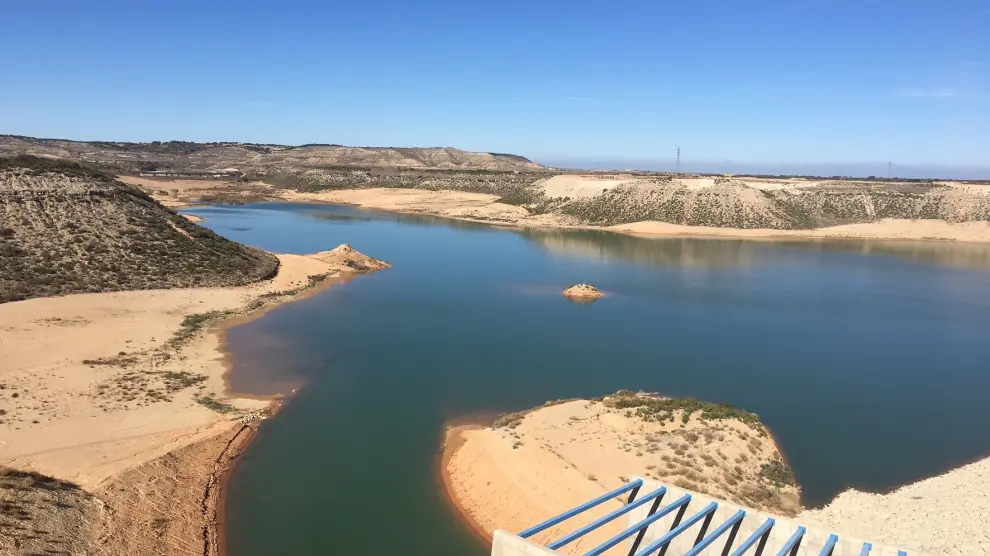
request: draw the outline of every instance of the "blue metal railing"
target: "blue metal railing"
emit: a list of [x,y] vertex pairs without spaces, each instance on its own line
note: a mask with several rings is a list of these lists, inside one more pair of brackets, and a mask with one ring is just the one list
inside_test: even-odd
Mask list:
[[[728,555],[747,514],[746,510],[740,509],[709,533],[720,502],[712,501],[701,510],[684,520],[684,516],[693,497],[686,493],[676,500],[661,508],[662,500],[669,490],[665,485],[636,498],[645,481],[636,479],[623,486],[602,495],[588,502],[525,530],[517,536],[524,538],[530,537],[628,492],[628,499],[624,505],[548,544],[548,549],[557,550],[608,524],[640,507],[652,502],[646,517],[587,552],[584,556],[598,556],[635,535],[628,556],[664,556],[673,541],[700,522],[702,522],[692,546],[683,556],[697,556],[721,538],[725,538],[721,555]],[[763,555],[772,531],[777,523],[772,517],[766,520],[731,552],[731,556]],[[807,527],[799,525],[777,552],[777,556],[796,556],[807,533]],[[669,530],[644,548],[638,549],[649,527],[676,511]],[[840,539],[837,534],[831,532],[820,551],[818,556],[832,556]],[[860,556],[869,556],[874,546],[867,542],[862,545]],[[907,556],[906,552],[898,550],[898,556]]]
[[614,490],[562,514],[543,522],[520,533],[519,536],[523,538],[529,537],[588,510],[629,491],[634,491],[630,498],[634,498],[636,493],[643,483],[642,479],[637,479],[616,490]]
[[717,502],[711,502],[701,511],[691,517],[683,523],[677,526],[639,552],[635,553],[635,556],[647,556],[655,551],[663,549],[676,537],[702,519],[706,519],[710,524],[711,517],[718,508]]
[[756,554],[761,554],[769,536],[771,530],[776,522],[774,518],[768,518],[764,523],[733,552],[731,556],[741,556],[751,547],[759,541],[759,546],[757,547]]
[[559,540],[548,545],[548,548],[555,550],[614,520],[614,519],[631,511],[640,506],[655,499],[659,502],[667,491],[667,487],[661,487],[652,492],[623,507],[608,514],[586,526],[575,531]]
[[[598,556],[619,543],[636,533],[645,532],[647,527],[675,510],[680,511],[674,521],[678,523],[692,497],[690,494],[686,494],[660,511],[651,515],[635,524],[609,540],[588,552],[585,556]],[[634,549],[640,540],[641,542],[642,535],[640,535],[634,545]]]
[[703,538],[689,551],[684,556],[695,556],[731,528],[732,532],[726,542],[726,547],[731,545],[746,514],[745,510],[738,510],[736,513],[709,535]]

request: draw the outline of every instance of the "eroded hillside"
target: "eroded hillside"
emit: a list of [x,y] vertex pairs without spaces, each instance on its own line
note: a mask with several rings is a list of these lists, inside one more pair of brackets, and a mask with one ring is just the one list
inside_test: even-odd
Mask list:
[[225,239],[164,207],[139,190],[121,183],[110,176],[75,164],[28,157],[0,159],[0,260],[0,302],[71,293],[178,287],[227,286],[245,284],[274,276],[279,261],[273,256]]
[[501,202],[519,205],[536,214],[559,213],[575,217],[587,224],[605,226],[643,221],[655,221],[683,225],[749,229],[760,228],[785,230],[817,228],[852,223],[871,222],[886,218],[907,219],[935,219],[950,222],[984,221],[990,219],[990,192],[932,182],[890,184],[852,181],[784,182],[723,178],[695,178],[561,175],[538,181],[502,197]]

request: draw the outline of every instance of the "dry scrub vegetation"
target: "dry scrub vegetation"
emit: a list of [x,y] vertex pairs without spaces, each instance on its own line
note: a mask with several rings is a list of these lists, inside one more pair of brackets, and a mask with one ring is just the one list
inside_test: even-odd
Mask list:
[[724,404],[716,404],[688,398],[669,398],[621,390],[613,395],[596,400],[559,400],[530,411],[505,414],[491,425],[524,458],[526,446],[549,451],[590,480],[613,486],[633,475],[640,475],[754,508],[788,516],[796,515],[800,510],[800,492],[792,472],[784,461],[771,436],[756,414]]
[[0,160],[0,259],[0,302],[73,293],[185,287],[227,286],[241,285],[273,277],[279,262],[274,256],[233,242],[193,223],[156,202],[139,190],[121,183],[106,174],[76,164],[24,156]]
[[28,554],[65,555],[82,553],[87,546],[84,526],[92,513],[98,511],[99,503],[94,496],[84,491],[74,484],[35,473],[0,467],[0,554]]

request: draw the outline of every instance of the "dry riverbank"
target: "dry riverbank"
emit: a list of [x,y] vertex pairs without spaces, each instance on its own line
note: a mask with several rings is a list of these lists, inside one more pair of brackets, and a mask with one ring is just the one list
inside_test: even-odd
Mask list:
[[[0,555],[65,549],[69,538],[76,552],[103,554],[208,554],[217,552],[216,510],[225,471],[251,436],[250,424],[268,413],[270,400],[228,397],[224,376],[228,366],[222,351],[222,330],[232,318],[259,315],[264,309],[324,286],[349,273],[379,270],[388,265],[345,247],[311,255],[279,255],[279,272],[272,280],[248,286],[80,294],[0,304],[0,467],[9,481],[0,481],[0,501],[17,506],[21,519],[0,519]],[[63,504],[66,511],[51,511],[52,504]],[[13,480],[32,481],[24,489]],[[54,490],[48,484],[65,485]]]

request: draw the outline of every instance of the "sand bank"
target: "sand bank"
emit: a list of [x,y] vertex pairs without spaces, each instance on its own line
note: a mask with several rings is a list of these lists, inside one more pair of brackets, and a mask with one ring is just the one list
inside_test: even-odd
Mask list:
[[[460,427],[449,429],[444,449],[444,482],[456,508],[489,538],[495,529],[522,530],[620,486],[633,474],[652,477],[693,490],[710,493],[781,513],[792,514],[800,509],[796,487],[772,484],[760,475],[765,462],[783,462],[773,440],[761,425],[753,426],[735,418],[703,421],[697,411],[684,423],[680,409],[672,413],[673,421],[655,422],[630,413],[637,410],[611,406],[608,399],[604,402],[584,400],[567,401],[501,419],[492,427]],[[620,506],[617,499],[537,536],[539,542],[556,539]],[[567,547],[566,553],[583,553],[620,531],[620,523],[613,523]]]
[[[703,432],[683,450],[684,456],[677,455],[681,440],[672,436],[660,446],[655,432],[641,430],[636,422],[620,415],[599,412],[601,408],[586,401],[574,401],[529,412],[514,428],[477,426],[449,428],[447,432],[443,463],[444,484],[460,515],[489,539],[495,528],[518,532],[620,486],[628,475],[646,476],[752,507],[768,499],[759,494],[760,480],[754,480],[760,466],[755,458],[743,463],[741,471],[735,468],[740,451],[716,444],[707,447]],[[800,511],[795,519],[808,525],[929,554],[965,555],[990,553],[990,504],[990,457],[884,495],[847,490],[822,509]],[[621,506],[621,501],[612,501],[536,538],[545,544]],[[582,553],[618,532],[618,524],[586,539],[563,552]],[[718,473],[711,472],[706,456],[733,463]],[[731,477],[741,480],[734,493],[724,481]],[[767,438],[766,451],[774,444]]]
[[[264,416],[270,401],[228,396],[224,377],[227,367],[220,345],[223,320],[239,315],[258,314],[269,306],[292,299],[358,267],[368,272],[387,266],[344,245],[334,250],[312,255],[279,255],[280,269],[274,280],[243,287],[163,290],[84,294],[0,304],[0,466],[34,472],[76,484],[100,500],[97,513],[88,512],[86,530],[105,528],[96,538],[107,540],[101,550],[131,554],[157,553],[156,540],[142,545],[165,531],[175,531],[176,544],[169,554],[204,554],[203,528],[183,518],[208,513],[201,496],[218,474],[215,468],[249,436],[242,424]],[[199,495],[178,495],[183,488]],[[129,522],[128,511],[137,516]]]

